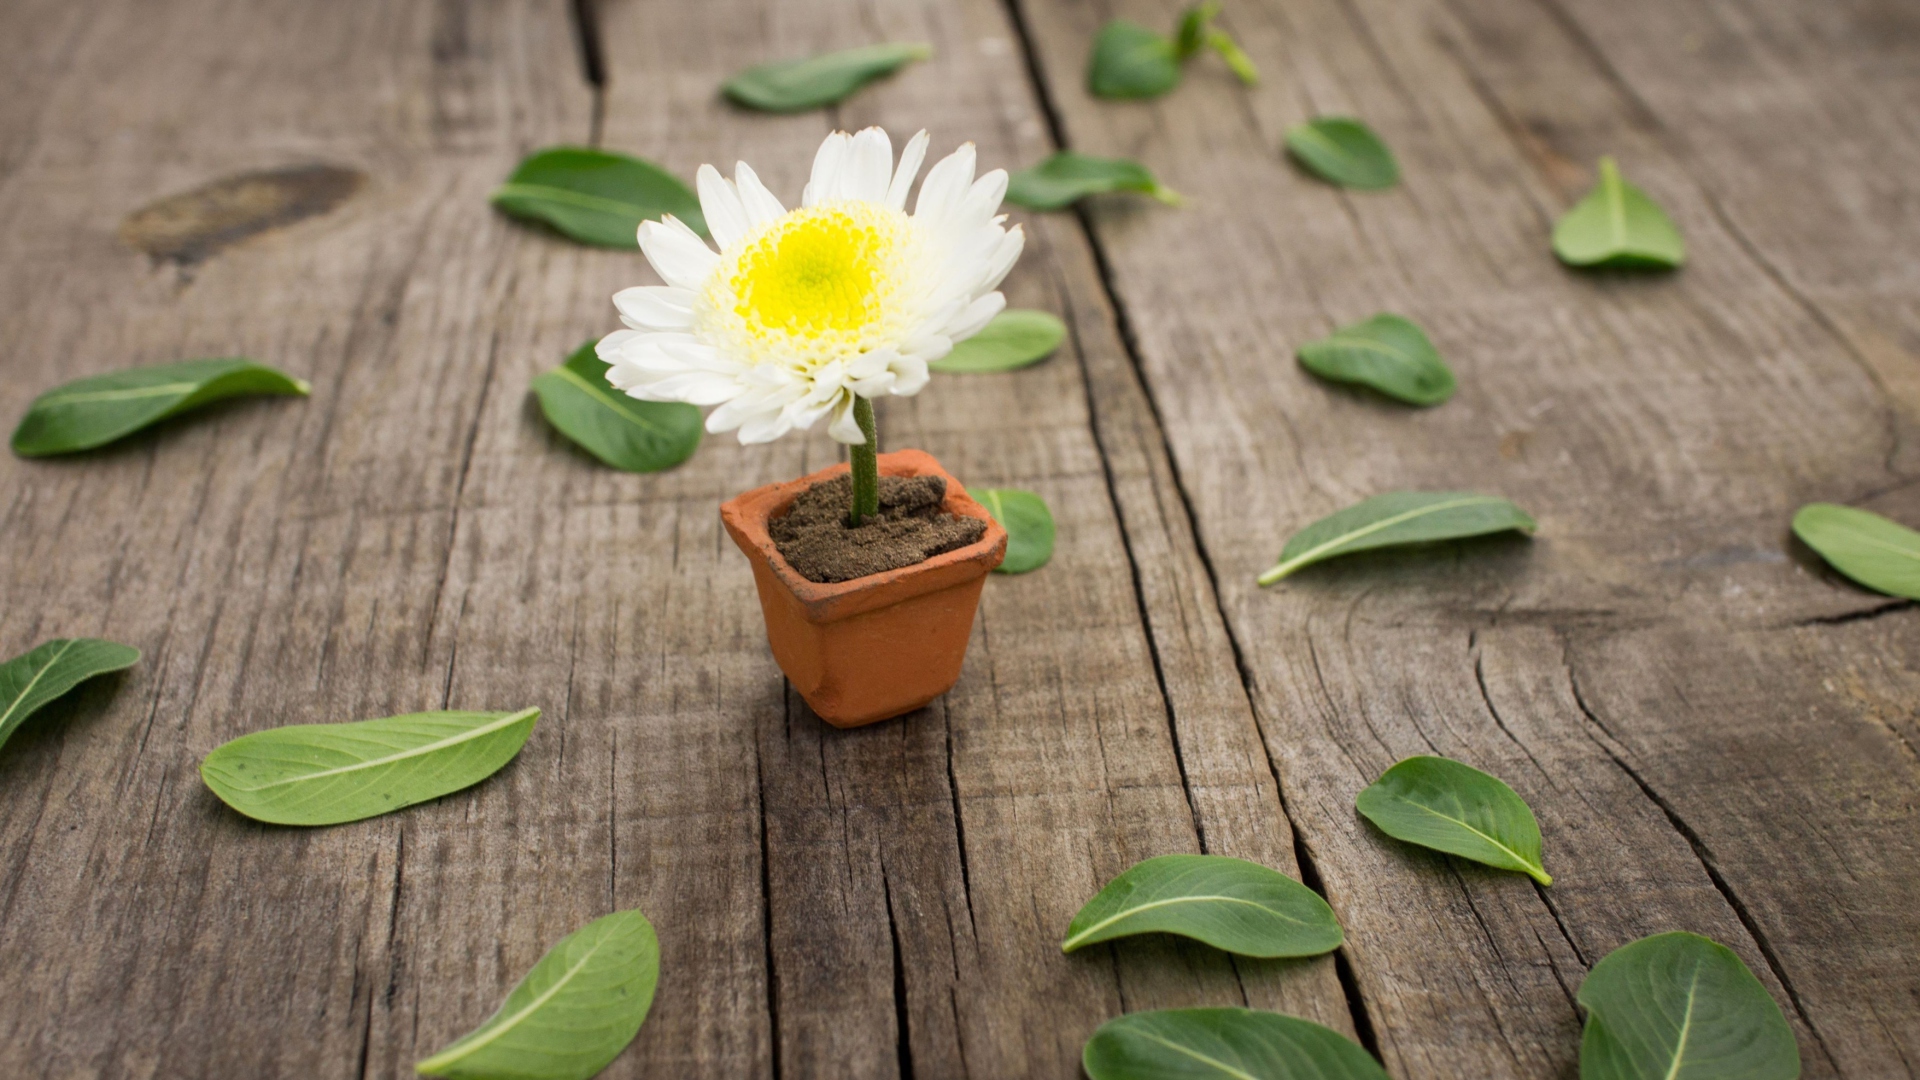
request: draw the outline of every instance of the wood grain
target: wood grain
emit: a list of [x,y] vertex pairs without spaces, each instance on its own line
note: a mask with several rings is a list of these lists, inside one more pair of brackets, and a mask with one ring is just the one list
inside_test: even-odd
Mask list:
[[[1799,1031],[1809,1075],[1907,1075],[1914,1055],[1911,905],[1875,903],[1913,888],[1914,758],[1901,744],[1885,679],[1855,679],[1856,699],[1842,701],[1797,623],[1888,612],[1872,629],[1913,655],[1910,612],[1838,586],[1786,538],[1791,509],[1812,498],[1858,498],[1901,486],[1901,400],[1716,204],[1712,186],[1738,167],[1749,186],[1765,182],[1731,150],[1708,170],[1691,134],[1732,113],[1701,114],[1701,69],[1641,47],[1672,14],[1655,4],[1276,2],[1235,4],[1226,17],[1267,76],[1252,93],[1201,63],[1166,100],[1124,108],[1092,102],[1078,82],[1086,39],[1112,13],[1162,23],[1166,5],[1019,4],[1067,142],[1087,152],[1137,155],[1191,200],[1182,213],[1111,199],[1086,210],[1167,435],[1291,811],[1345,926],[1368,1020],[1395,1076],[1572,1075],[1580,1017],[1571,997],[1586,966],[1633,936],[1684,926],[1730,942],[1770,985]],[[1540,811],[1556,885],[1550,890],[1390,845],[1354,818],[1352,795],[1398,756],[1445,752],[1504,776]],[[1542,520],[1541,537],[1354,558],[1264,592],[1251,581],[1295,527],[1385,489],[1465,487],[1511,495]],[[1572,275],[1553,264],[1545,235],[1607,151],[1672,211],[1693,248],[1689,268],[1666,278]],[[1290,359],[1294,345],[1381,309],[1420,320],[1461,375],[1462,391],[1444,408],[1416,413],[1309,378]],[[1382,195],[1339,192],[1305,177],[1276,152],[1286,125],[1325,112],[1361,115],[1395,147],[1408,180]],[[1839,83],[1865,67],[1857,50],[1837,73],[1804,51],[1766,78]],[[1668,91],[1669,115],[1610,66],[1609,40]],[[1722,38],[1740,40],[1744,18],[1781,20],[1785,5],[1719,5]],[[1756,122],[1746,145],[1793,146]],[[1887,670],[1864,641],[1852,664]],[[1614,38],[1583,30],[1589,8]]]
[[[1109,16],[1172,25],[1173,0],[710,0],[438,0],[430,4],[101,0],[0,10],[0,333],[9,416],[54,382],[130,364],[242,352],[313,380],[312,399],[229,402],[81,459],[0,462],[0,642],[11,656],[52,635],[102,635],[143,647],[148,659],[47,709],[0,758],[0,1075],[390,1077],[479,1022],[553,941],[601,913],[639,906],[660,929],[664,974],[651,1018],[605,1076],[1073,1078],[1086,1035],[1126,1009],[1240,1003],[1304,1015],[1356,1035],[1400,1078],[1574,1076],[1584,970],[1632,937],[1684,927],[1734,946],[1784,1006],[1812,1077],[1912,1076],[1920,1055],[1915,609],[1853,589],[1790,539],[1785,521],[1806,500],[1851,501],[1919,522],[1920,300],[1912,251],[1920,24],[1900,1],[1236,0],[1224,17],[1265,75],[1251,91],[1206,56],[1159,102],[1095,103],[1081,87],[1086,43]],[[719,529],[716,504],[737,491],[818,468],[840,452],[821,432],[753,448],[714,436],[681,468],[645,477],[606,470],[549,429],[526,391],[530,379],[614,324],[610,293],[653,278],[638,253],[585,249],[492,212],[485,195],[532,148],[593,141],[691,172],[744,158],[791,200],[825,131],[877,123],[1012,169],[1060,147],[1140,157],[1190,200],[1178,211],[1124,196],[1020,220],[1030,237],[1009,298],[1063,315],[1073,333],[1051,361],[1005,376],[949,376],[880,410],[883,443],[929,449],[968,483],[1037,490],[1060,524],[1049,567],[989,581],[960,685],[920,714],[853,732],[823,726],[786,687],[766,650],[747,566]],[[384,819],[310,832],[250,824],[199,785],[198,758],[247,730],[445,707],[545,710],[522,756],[482,786]],[[1177,850],[1240,855],[1301,876],[1328,895],[1350,936],[1338,959],[1251,963],[1170,939],[1134,939],[1064,957],[1056,946],[1076,907],[1136,859]],[[1390,842],[1356,817],[1352,796],[1401,755],[1447,753],[1506,778],[1540,814],[1553,888]],[[1383,489],[1463,487],[1508,494],[1540,517],[1542,535],[1353,557],[1260,591],[1251,581],[1299,524]],[[179,262],[151,260],[119,238],[122,219],[158,199],[246,173],[320,164],[366,176],[345,203]],[[1570,274],[1551,259],[1545,235],[1605,152],[1668,207],[1690,242],[1690,266],[1664,278]],[[1382,309],[1420,320],[1462,379],[1452,402],[1416,413],[1299,371],[1293,346]],[[749,63],[881,40],[928,40],[936,54],[825,112],[776,118],[724,105],[718,83]],[[1343,193],[1307,178],[1278,151],[1287,124],[1330,111],[1361,115],[1395,147],[1407,181],[1386,194]]]

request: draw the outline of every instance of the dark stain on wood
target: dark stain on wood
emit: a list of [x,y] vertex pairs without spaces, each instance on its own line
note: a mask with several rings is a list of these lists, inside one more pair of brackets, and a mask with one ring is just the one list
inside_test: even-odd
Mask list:
[[126,242],[156,258],[184,265],[195,265],[226,247],[263,232],[329,212],[357,192],[365,182],[364,173],[332,165],[312,164],[234,175],[152,202],[125,218],[119,233]]

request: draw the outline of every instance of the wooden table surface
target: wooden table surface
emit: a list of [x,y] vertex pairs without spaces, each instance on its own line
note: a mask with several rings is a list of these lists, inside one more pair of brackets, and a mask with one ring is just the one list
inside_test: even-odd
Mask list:
[[[100,635],[142,647],[146,660],[49,708],[0,751],[0,1076],[389,1078],[477,1023],[557,937],[612,909],[639,906],[658,926],[664,961],[652,1017],[607,1077],[1074,1078],[1086,1036],[1123,1010],[1245,1002],[1353,1033],[1399,1080],[1575,1076],[1584,970],[1634,937],[1685,928],[1730,944],[1783,1005],[1811,1078],[1920,1075],[1920,611],[1842,581],[1787,532],[1798,505],[1842,501],[1920,523],[1920,6],[1899,0],[1229,0],[1225,18],[1265,76],[1247,90],[1209,56],[1157,102],[1096,102],[1082,87],[1090,36],[1112,15],[1170,25],[1175,0],[9,0],[0,25],[0,418],[66,378],[196,356],[245,354],[312,380],[312,398],[238,401],[83,457],[0,461],[0,654],[55,636]],[[579,343],[617,326],[609,294],[653,278],[638,253],[583,248],[498,215],[486,196],[530,150],[590,142],[691,172],[744,158],[791,201],[826,130],[872,125],[978,144],[983,167],[1028,165],[1057,147],[1140,158],[1188,200],[1177,210],[1128,196],[1024,220],[1030,240],[1008,298],[1063,315],[1072,338],[1053,360],[1009,376],[950,377],[880,408],[884,444],[927,448],[970,484],[1033,488],[1053,506],[1060,544],[1043,571],[989,580],[959,686],[924,712],[852,732],[825,728],[786,687],[767,650],[747,565],[718,527],[720,500],[835,459],[824,431],[751,448],[714,436],[681,468],[642,477],[601,468],[542,422],[527,385]],[[517,761],[471,791],[335,829],[266,828],[232,814],[198,781],[197,761],[225,739],[279,724],[536,705],[546,712]],[[1258,859],[1323,891],[1349,935],[1336,956],[1256,962],[1161,938],[1059,953],[1068,919],[1108,879],[1144,856],[1195,850]],[[1353,796],[1394,760],[1421,752],[1456,757],[1505,778],[1539,814],[1553,887],[1387,841],[1354,813]],[[1536,514],[1540,535],[1354,558],[1262,590],[1253,583],[1295,528],[1367,495],[1399,488],[1497,491]],[[154,260],[122,239],[122,219],[155,199],[254,169],[335,165],[365,178],[338,208],[238,242]],[[1690,243],[1690,265],[1668,277],[1573,274],[1549,254],[1550,224],[1585,191],[1604,152],[1665,205]],[[1419,412],[1313,380],[1292,359],[1296,345],[1385,308],[1422,322],[1461,378],[1451,403]],[[880,40],[930,40],[935,56],[825,112],[768,117],[723,105],[718,83],[749,63]],[[1347,193],[1305,177],[1278,149],[1286,126],[1324,112],[1364,116],[1397,151],[1406,180],[1387,193]]]

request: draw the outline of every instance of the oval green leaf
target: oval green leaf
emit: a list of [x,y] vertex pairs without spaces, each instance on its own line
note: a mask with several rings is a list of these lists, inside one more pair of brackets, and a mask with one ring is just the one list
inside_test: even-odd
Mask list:
[[1681,266],[1685,257],[1684,242],[1665,212],[1641,190],[1624,180],[1611,156],[1599,159],[1600,180],[1594,189],[1558,221],[1551,240],[1555,254],[1571,266],[1641,269],[1667,269]]
[[546,224],[572,240],[612,248],[637,249],[639,223],[671,214],[705,237],[706,227],[697,197],[680,179],[648,161],[599,149],[561,146],[544,149],[525,159],[491,198],[492,203],[510,216]]
[[1794,1035],[1775,1000],[1735,953],[1712,940],[1686,932],[1670,932],[1641,939],[1613,951],[1595,965],[1578,991],[1577,1001],[1588,1012],[1580,1053],[1580,1080],[1796,1080],[1802,1069]]
[[510,1077],[522,1080],[586,1080],[602,1070],[630,1044],[647,1016],[658,983],[660,952],[653,925],[636,909],[606,915],[562,939],[537,962],[484,1024],[434,1055],[414,1065],[424,1075],[476,1080]]
[[1500,497],[1458,492],[1396,492],[1376,496],[1316,521],[1289,539],[1277,564],[1259,576],[1259,585],[1270,585],[1308,565],[1346,554],[1388,546],[1464,538],[1511,530],[1531,534],[1537,526],[1533,519],[1513,503]]
[[1834,504],[1816,503],[1801,508],[1792,519],[1792,529],[1798,537],[1844,575],[1863,586],[1890,595],[1920,600],[1920,534],[1872,512]]
[[1136,1012],[1119,1017],[1099,1028],[1083,1048],[1083,1066],[1090,1080],[1387,1080],[1388,1075],[1366,1050],[1334,1030],[1293,1016],[1242,1008],[1194,1008]]
[[1028,366],[1049,356],[1064,340],[1067,329],[1063,321],[1049,312],[1024,309],[1004,310],[972,337],[958,343],[947,356],[928,365],[931,371],[949,373],[984,373],[1010,371]]
[[12,449],[24,458],[70,453],[99,447],[183,412],[222,399],[251,395],[306,395],[311,387],[304,381],[243,358],[218,358],[136,368],[76,380],[44,393],[34,401],[12,435]]
[[1146,859],[1115,878],[1075,915],[1061,949],[1065,952],[1116,938],[1149,932],[1168,933],[1191,938],[1232,953],[1263,958],[1318,956],[1340,946],[1344,934],[1328,903],[1304,884],[1262,865],[1237,858],[1208,855],[1169,855]]
[[1300,363],[1318,376],[1337,381],[1362,384],[1405,403],[1423,406],[1436,405],[1450,398],[1456,387],[1455,377],[1420,326],[1403,317],[1382,313],[1360,323],[1341,328],[1325,339],[1302,346],[1297,353]]
[[1436,756],[1413,756],[1394,765],[1356,798],[1356,808],[1379,828],[1396,839],[1471,859],[1495,867],[1527,874],[1542,885],[1553,884],[1542,863],[1542,838],[1535,816],[1523,799],[1501,780],[1460,762]]
[[52,639],[0,665],[0,747],[4,745],[22,723],[41,708],[70,691],[81,682],[99,675],[128,668],[141,658],[140,650],[104,639]]
[[631,472],[654,472],[682,463],[698,448],[702,434],[702,416],[697,406],[676,402],[656,402],[637,400],[610,386],[604,375],[610,366],[597,357],[593,341],[576,350],[563,365],[538,376],[532,384],[546,419],[563,434],[609,466]]
[[1355,189],[1385,189],[1397,183],[1400,175],[1397,163],[1388,147],[1367,125],[1357,119],[1342,117],[1321,117],[1290,128],[1285,135],[1286,148],[1307,169],[1330,183]]
[[1096,36],[1087,71],[1088,88],[1094,95],[1111,99],[1138,99],[1159,96],[1174,88],[1181,79],[1181,66],[1175,43],[1162,35],[1130,21],[1114,20],[1104,25]]
[[739,105],[770,112],[797,112],[834,104],[877,79],[892,73],[911,61],[928,59],[933,53],[930,45],[923,43],[885,43],[753,67],[736,75],[723,85],[724,94]]
[[337,824],[367,818],[440,797],[480,782],[508,763],[524,745],[541,711],[533,707],[513,713],[444,711],[409,714],[351,723],[284,726],[243,736],[214,749],[200,764],[203,781],[227,805],[249,818],[276,824],[311,826]]
[[1056,527],[1048,506],[1037,494],[1026,490],[984,488],[969,493],[984,506],[1008,534],[1007,553],[995,572],[1017,574],[1037,569],[1049,562],[1055,542]]
[[1116,192],[1135,192],[1149,195],[1165,204],[1176,205],[1181,201],[1177,193],[1160,185],[1149,170],[1132,160],[1094,157],[1070,151],[1060,151],[1034,166],[1016,172],[1011,176],[1005,198],[1009,202],[1035,210],[1055,210],[1063,208],[1088,195]]

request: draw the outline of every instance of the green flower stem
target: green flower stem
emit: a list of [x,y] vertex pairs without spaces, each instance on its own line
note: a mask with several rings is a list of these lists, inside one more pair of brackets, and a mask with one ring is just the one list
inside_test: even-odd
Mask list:
[[854,417],[864,437],[864,443],[849,447],[852,485],[852,504],[849,520],[851,525],[857,527],[868,517],[877,516],[878,508],[877,433],[873,407],[871,400],[855,395]]

